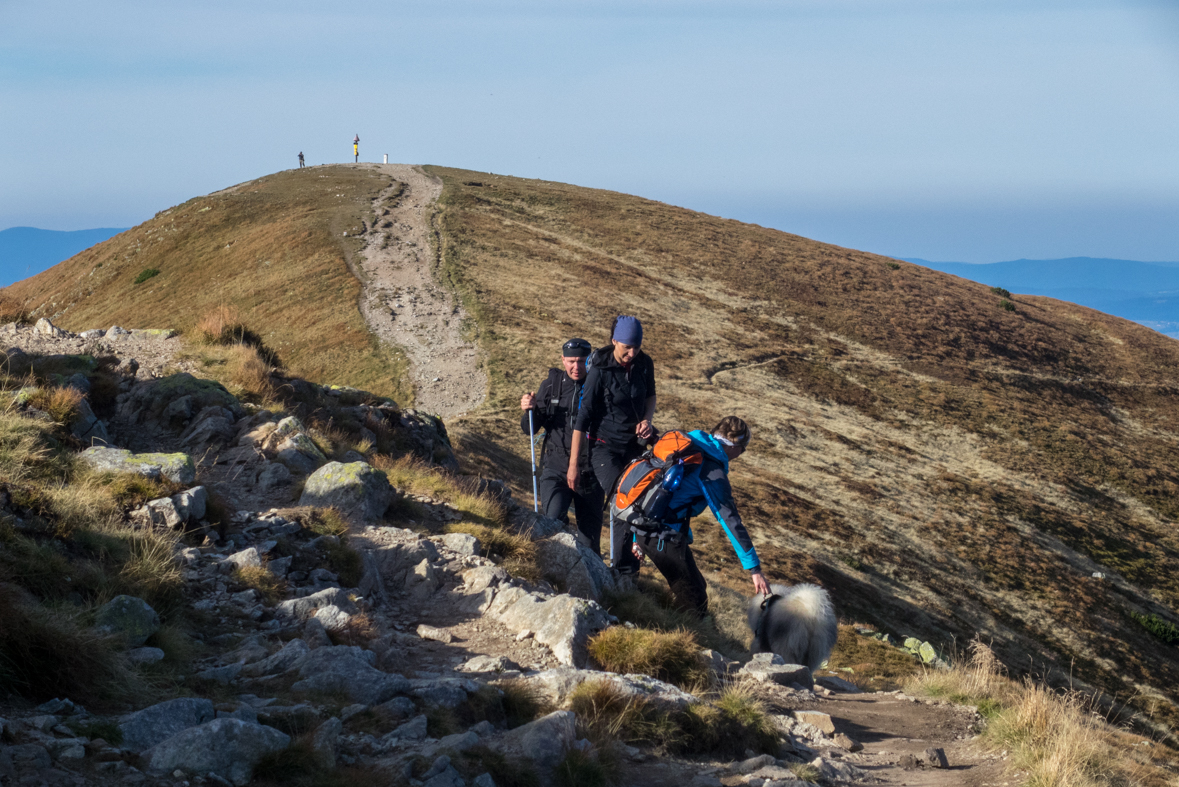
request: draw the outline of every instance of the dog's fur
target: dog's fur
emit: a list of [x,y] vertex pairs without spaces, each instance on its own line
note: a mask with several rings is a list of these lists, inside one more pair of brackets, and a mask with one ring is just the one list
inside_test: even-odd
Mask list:
[[749,603],[748,624],[755,635],[751,649],[753,653],[768,651],[775,653],[791,664],[803,664],[814,672],[829,657],[838,636],[838,622],[828,592],[814,584],[785,585],[770,585],[771,593],[780,597],[769,606],[766,612],[769,616],[764,625],[764,643],[756,636],[763,612],[761,608],[763,596],[755,596]]

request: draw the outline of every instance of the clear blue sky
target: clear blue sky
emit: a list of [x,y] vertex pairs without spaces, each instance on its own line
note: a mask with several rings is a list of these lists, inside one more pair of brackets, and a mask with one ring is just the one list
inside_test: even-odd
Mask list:
[[619,190],[897,257],[971,261],[1079,256],[1179,261],[1179,13],[1174,2],[943,0],[606,1],[322,3],[298,2],[0,2],[0,228],[22,225],[61,229],[132,225],[179,201],[294,165],[301,149],[311,163],[351,161],[350,140],[360,134],[362,160],[441,164]]

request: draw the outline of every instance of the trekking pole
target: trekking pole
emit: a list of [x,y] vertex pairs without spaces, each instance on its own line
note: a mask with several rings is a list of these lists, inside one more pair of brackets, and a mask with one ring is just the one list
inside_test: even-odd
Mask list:
[[533,420],[533,411],[529,408],[529,430],[531,458],[532,482],[534,498],[534,512],[538,512],[538,500],[536,470],[535,443]]

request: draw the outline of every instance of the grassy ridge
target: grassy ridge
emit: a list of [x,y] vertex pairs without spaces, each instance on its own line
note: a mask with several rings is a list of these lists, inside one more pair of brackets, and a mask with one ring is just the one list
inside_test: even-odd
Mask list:
[[[601,346],[612,314],[637,313],[646,323],[646,348],[657,364],[660,427],[702,427],[733,411],[753,424],[755,445],[733,468],[738,500],[772,578],[789,581],[817,579],[832,589],[843,614],[945,644],[982,633],[996,638],[1000,658],[1017,669],[1032,662],[1062,681],[1072,676],[1124,697],[1150,685],[1152,698],[1134,701],[1166,725],[1179,721],[1174,688],[1179,682],[1174,651],[1132,617],[1153,614],[1164,624],[1179,624],[1179,542],[1175,528],[1179,482],[1179,344],[1150,330],[1082,307],[1019,294],[1002,297],[987,287],[909,264],[608,191],[433,167],[445,184],[436,221],[444,271],[475,319],[471,329],[487,354],[491,383],[486,409],[450,429],[470,469],[524,481],[528,473],[527,443],[518,433],[518,396],[539,384],[563,340],[578,334]],[[715,527],[697,526],[697,559],[715,580],[748,591],[727,544]]]
[[116,324],[129,328],[171,327],[189,332],[203,315],[220,306],[232,307],[292,373],[324,383],[350,384],[409,404],[413,390],[406,380],[404,357],[376,345],[357,309],[361,285],[349,270],[350,257],[362,249],[363,220],[372,213],[372,199],[393,181],[362,167],[333,166],[286,171],[185,202],[38,275],[11,286],[6,292],[36,318],[44,315],[63,327],[75,331]]

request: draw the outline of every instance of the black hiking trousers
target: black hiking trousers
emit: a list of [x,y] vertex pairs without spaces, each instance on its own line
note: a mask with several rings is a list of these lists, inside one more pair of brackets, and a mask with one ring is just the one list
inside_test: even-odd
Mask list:
[[570,506],[574,507],[578,531],[584,536],[597,554],[601,552],[601,537],[604,494],[594,475],[586,470],[581,473],[577,493],[569,488],[565,473],[552,468],[545,468],[538,481],[540,507],[545,516],[568,523],[568,513]]
[[[604,507],[608,514],[610,500],[618,480],[628,464],[643,453],[644,449],[636,438],[620,448],[606,443],[591,442],[589,457],[590,465],[605,496]],[[630,534],[627,526],[610,520],[610,555],[612,567],[624,573],[632,573],[638,570],[638,561],[631,553],[628,543]]]
[[664,539],[661,545],[656,536],[637,536],[635,542],[668,582],[677,608],[697,615],[702,618],[708,614],[707,584],[695,561],[686,534],[688,529],[686,523],[681,527],[684,534],[671,539]]

